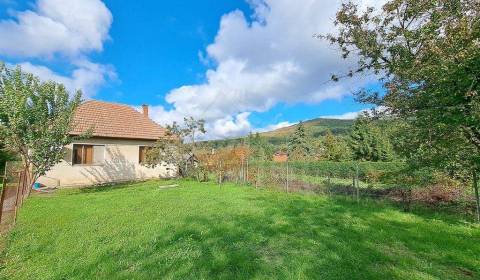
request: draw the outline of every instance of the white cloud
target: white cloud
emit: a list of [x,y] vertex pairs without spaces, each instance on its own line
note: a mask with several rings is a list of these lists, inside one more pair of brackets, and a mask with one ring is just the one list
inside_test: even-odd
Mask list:
[[234,117],[228,116],[217,120],[206,125],[206,130],[211,132],[205,137],[208,139],[214,139],[226,137],[236,137],[245,135],[252,131],[252,128],[248,118],[251,113],[249,112],[244,112],[239,114]]
[[338,119],[351,120],[355,119],[361,115],[364,115],[372,117],[373,116],[377,116],[380,114],[388,114],[389,112],[387,107],[383,106],[379,106],[371,108],[367,109],[363,109],[355,112],[347,112],[342,114],[334,115],[327,115],[321,116],[318,118],[331,119]]
[[112,15],[104,3],[99,0],[71,0],[67,2],[63,0],[39,0],[35,3],[34,10],[19,11],[13,12],[13,18],[0,21],[0,53],[7,56],[32,57],[50,57],[56,54],[63,54],[69,56],[76,56],[89,51],[102,51],[103,43],[108,37],[108,33],[112,20]]
[[190,115],[183,115],[178,112],[174,110],[165,110],[163,106],[159,105],[160,106],[150,106],[149,109],[149,113],[150,117],[156,121],[158,123],[162,125],[170,125],[174,122],[181,123],[183,122],[183,118]]
[[70,93],[72,93],[79,89],[81,89],[83,93],[83,98],[90,98],[95,95],[96,91],[109,80],[116,80],[116,73],[112,67],[93,63],[86,61],[84,61],[76,64],[77,68],[73,70],[71,77],[60,75],[56,73],[44,66],[34,65],[29,62],[20,63],[20,65],[24,71],[31,73],[39,77],[41,80],[46,81],[52,80],[63,84]]
[[265,127],[256,129],[253,131],[258,132],[264,132],[273,131],[282,128],[291,126],[296,124],[299,122],[292,122],[284,121],[278,123],[269,125]]
[[[249,112],[243,112],[233,116],[227,116],[210,121],[206,123],[205,127],[207,131],[207,135],[200,136],[201,140],[218,139],[228,137],[236,137],[245,135],[252,131],[253,129],[248,119],[251,113]],[[189,114],[182,114],[175,110],[167,111],[161,106],[151,106],[149,109],[149,113],[150,117],[160,124],[163,125],[170,125],[175,122],[182,124],[185,116],[192,116]],[[137,106],[137,111],[141,108]]]
[[334,115],[330,115],[320,116],[320,118],[329,119],[336,119],[351,120],[355,119],[361,114],[367,111],[368,110],[360,110],[362,111],[352,112],[347,112],[342,114]]
[[10,12],[12,18],[0,20],[0,55],[10,58],[25,59],[34,58],[38,61],[47,60],[52,63],[59,63],[73,69],[69,75],[56,73],[47,67],[40,64],[33,64],[27,60],[18,64],[26,71],[38,76],[43,80],[53,80],[64,84],[70,92],[80,89],[84,92],[84,97],[89,98],[95,95],[99,88],[111,80],[116,80],[116,74],[113,66],[94,63],[89,61],[88,54],[93,51],[102,51],[104,42],[109,38],[108,34],[112,21],[112,14],[101,0],[71,0],[67,2],[63,0],[37,0],[31,10]]
[[[349,94],[357,87],[370,82],[364,77],[349,79],[338,83],[328,82],[332,73],[346,73],[354,61],[341,59],[339,52],[327,42],[313,37],[314,34],[332,32],[334,16],[342,1],[332,0],[323,1],[319,0],[257,0],[249,2],[255,12],[249,20],[241,11],[233,11],[223,16],[220,23],[220,28],[213,43],[207,47],[206,54],[201,56],[203,63],[207,58],[214,67],[206,72],[206,81],[201,84],[183,86],[173,90],[166,96],[166,100],[171,106],[172,110],[158,109],[157,120],[161,121],[163,117],[170,118],[181,116],[191,116],[204,119],[209,123],[214,123],[220,120],[236,120],[237,116],[244,112],[264,112],[281,102],[288,103],[319,103],[328,99],[340,99]],[[233,130],[220,129],[213,125],[212,135],[229,136]],[[246,127],[242,124],[242,128],[234,131],[240,131]]]

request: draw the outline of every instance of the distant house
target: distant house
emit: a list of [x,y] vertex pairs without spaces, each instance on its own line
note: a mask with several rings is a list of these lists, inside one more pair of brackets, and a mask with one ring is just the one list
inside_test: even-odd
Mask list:
[[285,152],[280,151],[276,152],[273,156],[273,161],[276,162],[286,162],[288,159],[288,154]]
[[145,150],[160,138],[167,137],[165,129],[150,119],[148,115],[148,106],[144,105],[142,114],[130,106],[93,100],[82,103],[76,111],[74,117],[74,129],[69,133],[74,136],[79,135],[92,128],[91,138],[76,141],[65,147],[66,152],[64,160],[57,164],[44,176],[37,181],[44,185],[57,187],[80,186],[163,177],[170,177],[176,174],[175,168],[171,166],[161,165],[154,168],[147,167],[141,164],[145,159]]

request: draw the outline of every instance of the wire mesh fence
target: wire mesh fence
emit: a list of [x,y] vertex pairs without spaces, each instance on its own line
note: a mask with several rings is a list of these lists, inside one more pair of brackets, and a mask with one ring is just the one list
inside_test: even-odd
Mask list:
[[5,168],[5,172],[2,177],[2,189],[0,201],[0,228],[3,230],[8,228],[15,223],[18,209],[21,207],[24,201],[30,193],[31,186],[30,177],[27,170],[18,162],[7,162]]
[[[248,160],[240,158],[229,162],[219,161],[214,163],[212,168],[205,168],[201,171],[196,172],[207,172],[211,174],[194,177],[199,178],[214,178],[218,183],[231,182],[246,184],[259,188],[263,187],[279,189],[288,192],[306,191],[329,194],[334,192],[349,193],[356,195],[360,194],[376,196],[381,194],[377,191],[366,192],[365,190],[392,188],[394,186],[387,186],[377,180],[369,180],[369,178],[354,168],[345,169],[345,172],[327,172],[323,169],[319,168],[310,168],[300,167],[294,164],[288,162],[271,164],[263,162],[249,162]],[[202,170],[201,166],[198,170]]]
[[196,175],[191,177],[204,180],[214,180],[218,183],[232,182],[251,186],[257,188],[266,188],[289,192],[306,192],[329,195],[340,195],[358,201],[364,198],[375,199],[386,199],[400,203],[407,212],[412,204],[418,202],[429,206],[456,209],[469,215],[473,210],[473,198],[464,185],[452,185],[440,182],[419,188],[413,187],[406,182],[398,182],[391,179],[403,169],[403,163],[359,162],[330,162],[326,161],[310,162],[277,162],[251,161],[240,152],[240,156],[222,157],[218,156],[209,161],[200,161],[199,168],[195,169]]

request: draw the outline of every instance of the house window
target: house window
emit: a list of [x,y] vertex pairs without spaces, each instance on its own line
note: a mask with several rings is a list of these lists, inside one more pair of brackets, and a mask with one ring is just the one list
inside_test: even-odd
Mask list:
[[151,147],[145,146],[139,146],[139,163],[141,164],[146,162],[146,154]]
[[73,164],[104,164],[104,155],[105,147],[102,145],[93,145],[77,144],[73,144]]

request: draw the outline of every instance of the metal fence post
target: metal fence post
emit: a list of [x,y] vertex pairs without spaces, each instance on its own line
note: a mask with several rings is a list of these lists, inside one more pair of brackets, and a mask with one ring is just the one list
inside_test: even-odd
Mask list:
[[286,165],[286,191],[288,194],[289,190],[289,163],[287,158]]
[[257,164],[257,173],[255,185],[255,188],[258,189],[258,186],[260,178],[260,169],[258,163]]
[[251,183],[249,181],[249,159],[247,156],[246,161],[246,182],[247,184]]
[[356,185],[356,193],[357,203],[359,203],[359,167],[357,162],[356,169],[356,173],[355,177]]
[[327,185],[327,191],[330,196],[331,194],[331,173],[328,174]]

